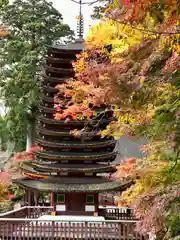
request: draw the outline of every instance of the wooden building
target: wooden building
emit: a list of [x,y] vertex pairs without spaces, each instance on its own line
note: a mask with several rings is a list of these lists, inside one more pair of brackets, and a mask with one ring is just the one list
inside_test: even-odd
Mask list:
[[[35,200],[35,204],[38,205],[38,199],[39,193],[44,192],[51,194],[51,198],[50,203],[57,215],[98,215],[98,195],[99,193],[123,190],[130,184],[119,181],[113,181],[104,176],[104,174],[110,174],[116,172],[116,167],[113,163],[117,153],[113,151],[115,146],[115,140],[111,138],[102,138],[99,136],[95,136],[91,139],[83,141],[74,137],[70,132],[74,129],[82,129],[87,124],[88,120],[73,120],[69,121],[61,120],[55,120],[53,116],[55,112],[54,103],[54,97],[57,92],[56,85],[64,82],[65,80],[74,76],[72,63],[75,59],[77,54],[81,52],[83,48],[83,41],[78,40],[74,43],[60,46],[48,47],[48,55],[45,67],[44,79],[42,84],[43,94],[41,103],[39,107],[39,113],[37,121],[37,143],[42,149],[36,153],[36,160],[32,162],[23,164],[22,169],[24,178],[16,181],[20,186],[26,190],[28,205],[32,205],[32,195]],[[99,126],[99,130],[104,129],[108,123],[112,120],[112,113],[108,112],[100,122]],[[96,124],[98,120],[93,120],[90,124]],[[97,112],[103,109],[96,108]]]

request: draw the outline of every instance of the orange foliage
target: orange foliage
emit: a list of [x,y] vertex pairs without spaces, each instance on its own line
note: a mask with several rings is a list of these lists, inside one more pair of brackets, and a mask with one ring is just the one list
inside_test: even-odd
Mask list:
[[115,175],[115,178],[125,178],[133,175],[134,173],[135,165],[138,159],[136,158],[128,158],[124,160],[122,164],[117,167],[117,171]]
[[34,153],[39,150],[40,150],[40,147],[38,146],[34,146],[30,148],[26,151],[15,153],[11,160],[15,161],[19,161],[19,162],[27,160],[33,160],[35,157]]
[[58,112],[57,111],[54,115],[54,118],[57,120],[65,119],[68,120],[74,120],[78,118],[88,118],[92,116],[93,115],[93,111],[92,111],[87,107],[85,106],[73,105],[63,111],[62,113]]
[[0,184],[6,187],[11,183],[11,175],[9,173],[5,172],[0,172]]

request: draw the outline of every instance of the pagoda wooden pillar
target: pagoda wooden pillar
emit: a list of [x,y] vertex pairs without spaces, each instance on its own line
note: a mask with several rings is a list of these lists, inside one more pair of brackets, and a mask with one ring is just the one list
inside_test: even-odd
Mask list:
[[[33,205],[31,203],[32,197],[32,193],[28,188],[27,192],[28,190],[27,194],[28,202],[28,206],[29,206]],[[29,207],[28,209],[28,213],[27,211],[28,217],[29,217],[31,213],[31,209]]]
[[54,200],[54,192],[51,192],[50,199],[50,206],[54,208],[52,210],[53,212],[55,208],[54,203],[55,205]]
[[31,206],[32,202],[31,199],[32,201],[32,193],[29,189],[28,191],[28,206]]
[[24,201],[24,205],[25,207],[28,203],[28,192],[26,188],[25,191],[23,199]]
[[34,192],[34,198],[35,206],[39,205],[38,204],[38,196],[39,194],[37,190],[35,191]]

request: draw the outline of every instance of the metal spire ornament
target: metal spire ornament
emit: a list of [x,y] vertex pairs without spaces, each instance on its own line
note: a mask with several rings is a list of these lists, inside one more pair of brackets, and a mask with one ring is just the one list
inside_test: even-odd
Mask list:
[[82,11],[82,0],[79,0],[79,15],[77,19],[78,20],[77,23],[77,34],[79,38],[83,38],[84,28],[84,21]]
[[79,38],[79,39],[83,39],[84,27],[84,20],[82,12],[82,5],[91,5],[99,1],[97,0],[86,0],[88,1],[82,0],[70,0],[73,2],[79,4],[79,15],[76,17],[77,21],[77,34]]

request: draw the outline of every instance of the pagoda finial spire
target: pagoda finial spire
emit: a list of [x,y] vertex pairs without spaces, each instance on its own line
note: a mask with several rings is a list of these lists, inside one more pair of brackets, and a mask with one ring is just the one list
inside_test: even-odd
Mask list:
[[79,15],[77,19],[78,19],[77,26],[77,34],[79,38],[83,38],[84,26],[84,21],[82,11],[82,0],[79,0]]

